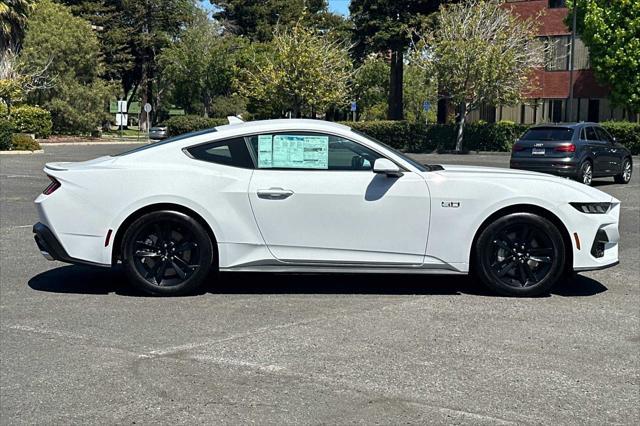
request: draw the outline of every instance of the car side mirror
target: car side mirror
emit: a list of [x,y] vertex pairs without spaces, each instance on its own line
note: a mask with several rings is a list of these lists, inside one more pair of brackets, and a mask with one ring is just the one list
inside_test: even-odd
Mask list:
[[403,175],[403,174],[400,170],[399,166],[389,160],[385,158],[379,158],[375,160],[373,168],[373,173],[384,174],[388,176],[399,177]]

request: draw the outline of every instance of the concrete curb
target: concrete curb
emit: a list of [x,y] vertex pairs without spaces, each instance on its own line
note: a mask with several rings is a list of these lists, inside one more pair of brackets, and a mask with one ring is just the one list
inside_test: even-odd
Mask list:
[[0,155],[16,155],[37,154],[43,154],[45,150],[40,149],[40,150],[31,151],[25,150],[18,150],[4,151],[0,151]]

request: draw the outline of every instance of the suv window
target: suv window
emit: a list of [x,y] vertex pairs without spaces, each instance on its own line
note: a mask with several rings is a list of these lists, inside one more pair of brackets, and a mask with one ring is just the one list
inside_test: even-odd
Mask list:
[[537,128],[532,128],[525,132],[525,133],[521,138],[521,140],[528,140],[551,141],[567,141],[572,139],[574,131],[572,128],[560,127],[535,127]]
[[244,168],[253,168],[254,165],[243,137],[203,144],[188,148],[187,151],[193,158],[200,160],[218,164]]
[[604,141],[608,143],[613,143],[613,139],[612,138],[607,131],[602,128],[596,126],[595,130],[599,138],[599,140]]
[[309,169],[355,171],[372,170],[375,160],[383,156],[360,144],[341,137],[327,134],[308,132],[283,132],[255,135],[249,137],[250,145],[259,168],[288,169]]
[[593,127],[586,127],[586,131],[585,129],[586,135],[586,139],[590,141],[598,141],[599,139]]

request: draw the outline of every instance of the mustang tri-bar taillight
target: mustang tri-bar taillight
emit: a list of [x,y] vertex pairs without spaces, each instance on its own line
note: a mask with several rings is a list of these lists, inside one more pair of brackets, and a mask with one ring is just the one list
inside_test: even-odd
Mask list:
[[43,194],[47,195],[51,194],[61,186],[61,184],[58,180],[53,177],[49,175],[47,175],[51,182],[48,186],[44,189]]

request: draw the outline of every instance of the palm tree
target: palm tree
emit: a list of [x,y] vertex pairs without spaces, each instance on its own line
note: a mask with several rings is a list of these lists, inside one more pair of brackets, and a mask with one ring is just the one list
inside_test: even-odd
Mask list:
[[35,2],[34,0],[5,0],[0,3],[0,51],[5,51],[9,49],[18,50],[25,31],[27,18]]

